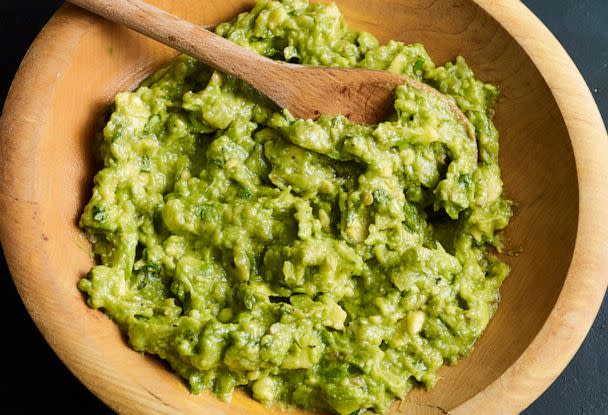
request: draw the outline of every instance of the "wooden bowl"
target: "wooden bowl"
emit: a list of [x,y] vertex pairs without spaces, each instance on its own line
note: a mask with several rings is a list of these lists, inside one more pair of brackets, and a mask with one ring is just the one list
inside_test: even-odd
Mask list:
[[[430,391],[414,390],[403,403],[395,402],[393,413],[424,414],[493,414],[518,412],[531,403],[557,377],[577,350],[593,322],[608,282],[608,138],[598,110],[579,72],[555,38],[520,2],[513,0],[395,0],[337,1],[352,27],[369,31],[382,38],[424,43],[437,64],[462,54],[480,78],[499,86],[503,94],[494,118],[501,135],[501,164],[507,193],[519,206],[506,234],[512,249],[522,248],[521,255],[505,257],[513,271],[502,287],[502,299],[497,313],[473,352],[456,366],[441,369],[442,380]],[[71,6],[63,6],[45,27],[23,61],[6,102],[0,126],[1,239],[15,283],[32,317],[51,346],[78,378],[118,413],[277,414],[279,409],[268,409],[239,392],[228,405],[207,394],[190,395],[186,386],[160,362],[130,350],[116,326],[102,313],[88,308],[75,283],[92,267],[90,247],[76,224],[92,188],[94,135],[100,115],[117,92],[134,87],[144,76],[173,58],[175,53],[162,45]],[[159,0],[152,2],[195,23],[212,24],[229,19],[252,5],[250,0],[181,1]]]

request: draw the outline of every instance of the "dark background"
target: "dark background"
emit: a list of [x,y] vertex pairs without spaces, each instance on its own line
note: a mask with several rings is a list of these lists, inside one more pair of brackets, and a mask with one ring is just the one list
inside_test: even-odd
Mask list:
[[[2,328],[2,394],[0,402],[0,413],[9,414],[65,413],[110,414],[110,410],[86,389],[63,365],[43,339],[28,315],[18,295],[11,278],[4,257],[0,255],[0,280]],[[525,4],[545,23],[561,42],[575,62],[585,78],[597,102],[605,122],[608,124],[608,0],[524,0]],[[606,298],[601,310],[588,336],[569,366],[552,386],[523,413],[527,415],[568,415],[573,414],[608,415],[608,357],[604,355],[608,350],[607,322],[608,318],[608,302]],[[27,0],[0,0],[0,38],[3,42],[0,58],[0,102],[3,103],[11,81],[24,54],[38,32],[62,2],[54,0],[41,1]]]

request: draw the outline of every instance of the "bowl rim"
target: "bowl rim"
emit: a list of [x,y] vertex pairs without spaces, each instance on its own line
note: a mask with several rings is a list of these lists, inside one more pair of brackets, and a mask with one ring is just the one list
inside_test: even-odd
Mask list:
[[[608,258],[601,259],[608,251],[608,187],[605,182],[608,172],[608,136],[601,116],[592,95],[577,68],[563,47],[538,18],[522,3],[516,0],[471,0],[500,24],[526,52],[551,90],[565,123],[574,153],[579,194],[579,208],[576,238],[572,259],[562,288],[554,306],[537,335],[511,366],[481,392],[449,411],[454,414],[485,413],[514,413],[522,411],[553,383],[577,351],[587,334],[596,316],[608,285]],[[0,236],[11,275],[29,313],[46,340],[70,370],[96,395],[117,411],[111,400],[90,383],[68,353],[59,352],[57,338],[45,323],[46,317],[36,311],[35,300],[25,288],[27,281],[44,271],[44,241],[36,230],[42,225],[38,214],[40,190],[22,185],[10,172],[17,168],[35,173],[36,158],[31,156],[41,144],[44,133],[40,128],[47,116],[54,86],[35,80],[47,78],[43,74],[55,76],[63,62],[51,56],[53,50],[74,48],[81,36],[65,22],[79,12],[74,7],[63,5],[53,16],[38,35],[21,63],[6,99],[0,120],[0,152],[5,160],[0,166],[0,186],[13,192],[0,193],[0,210],[3,214],[0,224]],[[37,257],[25,262],[19,257],[22,250],[39,253]],[[34,87],[41,99],[25,101],[20,96],[29,96]],[[66,37],[72,41],[61,44],[50,41],[57,36]],[[20,235],[19,244],[6,243],[15,233]],[[546,353],[546,349],[559,350],[559,353]],[[522,375],[526,377],[527,382],[521,382]]]

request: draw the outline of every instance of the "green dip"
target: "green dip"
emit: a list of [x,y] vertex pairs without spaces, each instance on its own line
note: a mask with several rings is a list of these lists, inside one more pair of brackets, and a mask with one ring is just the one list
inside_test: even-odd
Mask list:
[[476,144],[440,98],[405,86],[395,89],[395,114],[379,125],[355,125],[343,117],[322,117],[316,121],[294,119],[246,85],[184,56],[150,77],[135,92],[119,94],[102,136],[103,169],[96,175],[93,194],[80,220],[100,261],[79,284],[91,307],[102,309],[124,330],[133,349],[159,356],[190,384],[193,394],[208,389],[229,401],[235,387],[243,384],[256,400],[349,414],[367,411],[384,412],[394,398],[402,398],[417,382],[431,388],[437,380],[437,370],[469,352],[489,322],[499,299],[499,288],[510,269],[490,253],[501,246],[497,231],[505,227],[511,216],[510,202],[504,199],[498,163],[498,134],[491,120],[497,89],[476,79],[462,58],[436,67],[422,46],[392,41],[383,46],[369,33],[349,31],[335,5],[310,4],[303,0],[259,1],[253,10],[217,27],[216,33],[268,57],[313,65],[375,68],[406,75],[427,83],[454,100],[476,129]]

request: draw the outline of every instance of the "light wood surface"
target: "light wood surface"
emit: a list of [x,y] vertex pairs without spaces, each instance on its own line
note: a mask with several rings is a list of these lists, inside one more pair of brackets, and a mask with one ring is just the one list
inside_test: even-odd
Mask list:
[[[432,88],[413,79],[382,71],[362,69],[318,67],[298,65],[272,60],[239,46],[198,25],[177,17],[142,0],[68,0],[69,2],[154,39],[172,48],[187,54],[212,67],[249,83],[282,108],[286,108],[297,118],[315,119],[322,115],[344,115],[352,121],[359,123],[376,123],[382,121],[393,108],[393,89],[397,86],[407,83],[417,89],[426,91],[440,97],[445,97]],[[470,137],[475,139],[473,126],[452,100],[443,99],[444,103],[456,116],[465,127]]]
[[[437,64],[462,54],[480,78],[498,85],[503,93],[494,118],[501,133],[501,166],[508,196],[519,204],[507,233],[508,249],[521,253],[504,257],[513,270],[501,289],[502,299],[498,311],[472,353],[455,366],[442,369],[440,383],[428,393],[418,389],[392,407],[395,414],[507,414],[519,412],[548,387],[573,356],[588,331],[600,305],[608,280],[608,136],[589,91],[571,60],[546,28],[517,0],[469,0],[343,0],[337,2],[352,27],[373,32],[383,41],[391,39],[424,43]],[[130,350],[116,326],[101,312],[89,309],[75,284],[92,266],[89,246],[76,224],[92,187],[92,177],[97,168],[93,159],[94,134],[100,114],[118,91],[128,89],[176,55],[170,48],[72,6],[64,6],[48,23],[26,56],[7,99],[0,124],[0,237],[13,277],[26,306],[43,335],[66,365],[97,395],[120,414],[280,414],[280,409],[267,409],[239,392],[228,405],[208,394],[190,395],[186,386],[155,359]],[[156,0],[151,3],[198,24],[216,24],[252,6],[249,0],[182,1]]]

